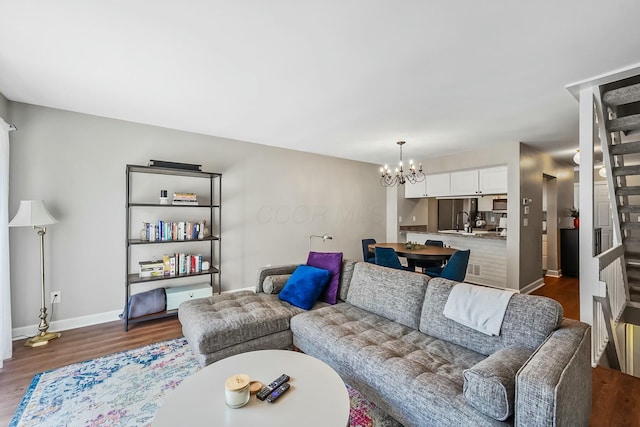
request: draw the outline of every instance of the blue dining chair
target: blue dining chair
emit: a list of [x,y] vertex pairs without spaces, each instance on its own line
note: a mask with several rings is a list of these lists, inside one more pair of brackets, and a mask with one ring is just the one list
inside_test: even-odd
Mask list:
[[363,259],[366,263],[367,262],[375,264],[375,255],[369,251],[368,245],[372,244],[376,244],[376,240],[371,238],[368,239],[362,239],[362,243]]
[[407,270],[402,265],[397,254],[393,248],[377,247],[375,249],[375,263],[378,265],[396,269]]
[[[440,260],[429,260],[425,261],[415,260],[415,266],[422,269],[422,271],[424,274],[426,269],[430,268],[434,269],[441,268],[443,262]],[[426,240],[425,245],[430,246],[445,247],[443,241],[439,240]]]
[[465,279],[470,254],[470,250],[465,250],[463,251],[457,250],[450,258],[444,267],[439,269],[426,269],[425,275],[426,274],[431,277],[439,277],[460,282]]

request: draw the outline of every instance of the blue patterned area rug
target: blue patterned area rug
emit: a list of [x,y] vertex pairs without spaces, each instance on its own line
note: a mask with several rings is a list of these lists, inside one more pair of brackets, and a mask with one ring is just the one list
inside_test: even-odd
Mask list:
[[[10,423],[9,427],[44,426],[94,427],[113,426],[150,426],[156,412],[167,394],[178,386],[182,380],[198,370],[199,366],[183,337],[71,365],[36,375],[24,396]],[[399,425],[354,389],[347,386],[351,402],[350,427],[388,427]]]

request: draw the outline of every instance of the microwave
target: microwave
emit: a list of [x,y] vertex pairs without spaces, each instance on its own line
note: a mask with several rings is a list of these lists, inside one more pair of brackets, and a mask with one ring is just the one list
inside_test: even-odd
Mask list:
[[507,199],[493,199],[493,206],[492,210],[495,211],[507,211]]

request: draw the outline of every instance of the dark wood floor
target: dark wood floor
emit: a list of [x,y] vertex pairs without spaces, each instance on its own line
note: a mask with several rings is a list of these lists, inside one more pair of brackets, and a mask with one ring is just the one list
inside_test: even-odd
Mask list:
[[[134,325],[129,332],[124,332],[121,322],[113,322],[74,330],[64,331],[62,338],[40,348],[25,348],[22,341],[14,342],[13,359],[5,361],[0,377],[0,425],[7,425],[26,390],[35,374],[70,364],[137,347],[148,344],[182,336],[180,325],[176,318],[171,318]],[[593,370],[593,406],[590,426],[640,426],[640,379],[605,368],[598,367]],[[533,293],[558,300],[563,306],[565,317],[577,319],[579,314],[578,280],[569,278],[555,279],[547,278],[543,287]]]

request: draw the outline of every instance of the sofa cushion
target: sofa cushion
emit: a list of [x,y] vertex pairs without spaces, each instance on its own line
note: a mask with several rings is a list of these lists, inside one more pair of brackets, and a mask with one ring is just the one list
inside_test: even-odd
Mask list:
[[363,393],[373,402],[405,426],[425,426],[474,425],[499,426],[507,425],[492,419],[473,408],[465,399],[463,393],[463,371],[479,363],[485,356],[455,344],[429,336],[411,328],[346,303],[342,303],[295,315],[291,320],[294,344],[304,352],[322,360],[336,370],[345,381]]
[[326,302],[330,304],[335,304],[337,301],[342,264],[343,254],[342,252],[329,253],[321,252],[309,252],[308,258],[306,263],[307,265],[327,270],[330,272],[330,276],[329,281],[320,295],[319,300]]
[[425,275],[383,267],[359,261],[355,266],[353,275],[347,297],[347,302],[355,306],[400,323],[406,326],[417,329],[419,325],[421,310],[429,277]]
[[489,336],[462,325],[444,316],[444,308],[451,290],[458,282],[440,278],[433,278],[429,282],[424,301],[419,330],[425,333],[452,342],[488,356],[501,349],[512,347],[523,347],[535,349],[561,324],[563,314],[562,307],[559,303],[546,297],[518,294],[513,295],[507,307],[499,336]]
[[357,261],[348,259],[343,259],[342,266],[342,270],[340,278],[339,292],[338,296],[341,301],[346,301],[355,265],[357,264]]
[[278,295],[281,300],[306,310],[310,310],[314,305],[328,281],[331,273],[327,270],[305,265],[300,265],[290,277],[282,290]]
[[220,294],[209,297],[189,300],[182,303],[179,308],[178,313],[184,335],[195,352],[203,354],[213,353],[238,344],[279,332],[288,330],[290,318],[302,310],[278,299],[278,295],[273,295],[248,291],[239,291]]
[[472,367],[464,371],[464,397],[474,407],[486,415],[498,420],[504,421],[514,413],[515,389],[516,374],[533,352],[532,349],[520,347],[511,347],[498,351]]
[[278,294],[284,287],[287,282],[291,276],[291,274],[279,274],[277,275],[273,275],[267,276],[264,280],[263,285],[262,285],[264,293],[271,294]]

